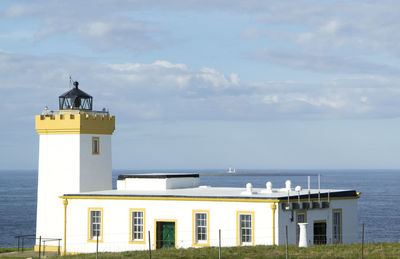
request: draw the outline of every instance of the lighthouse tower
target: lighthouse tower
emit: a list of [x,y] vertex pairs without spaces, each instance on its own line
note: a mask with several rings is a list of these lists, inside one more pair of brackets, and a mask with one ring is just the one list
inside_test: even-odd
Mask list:
[[[112,189],[112,169],[111,136],[115,128],[115,117],[110,115],[107,111],[92,111],[93,97],[78,88],[78,82],[73,82],[73,89],[59,96],[59,111],[44,110],[41,115],[36,115],[36,129],[40,136],[39,149],[37,212],[36,235],[37,239],[35,249],[39,243],[39,236],[44,240],[48,239],[63,238],[64,214],[63,200],[58,197],[64,194],[85,192]],[[47,252],[59,244],[50,241],[45,243]]]

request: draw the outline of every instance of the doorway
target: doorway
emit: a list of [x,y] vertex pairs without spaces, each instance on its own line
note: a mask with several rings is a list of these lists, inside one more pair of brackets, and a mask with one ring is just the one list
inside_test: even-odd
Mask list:
[[317,245],[320,244],[325,244],[327,243],[326,230],[326,221],[314,221],[314,225],[313,227],[314,231],[313,233],[314,235],[313,240],[313,244]]
[[175,221],[156,221],[156,249],[167,248],[175,248],[176,242],[176,235],[175,231],[176,231]]

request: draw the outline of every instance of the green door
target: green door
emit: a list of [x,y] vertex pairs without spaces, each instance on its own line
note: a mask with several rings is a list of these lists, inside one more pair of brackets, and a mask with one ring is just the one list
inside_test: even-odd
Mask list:
[[157,233],[156,248],[175,248],[175,222],[157,222],[157,227],[156,225]]

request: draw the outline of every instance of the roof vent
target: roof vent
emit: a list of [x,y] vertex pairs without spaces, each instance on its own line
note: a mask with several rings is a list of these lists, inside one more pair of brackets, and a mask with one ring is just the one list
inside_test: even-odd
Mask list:
[[247,183],[246,186],[246,191],[244,191],[240,194],[245,195],[251,195],[255,193],[252,189],[253,187],[251,183]]
[[291,191],[291,181],[290,180],[286,180],[285,184],[285,188],[287,191]]
[[266,189],[264,189],[260,192],[263,193],[271,193],[273,192],[272,187],[272,182],[268,181],[267,183],[266,181]]

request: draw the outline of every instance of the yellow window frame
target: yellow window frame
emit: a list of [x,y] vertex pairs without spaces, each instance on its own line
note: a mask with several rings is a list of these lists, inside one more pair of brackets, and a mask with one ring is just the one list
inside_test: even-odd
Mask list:
[[[146,242],[146,213],[144,208],[133,208],[129,209],[129,243],[132,244],[145,244]],[[133,218],[132,213],[135,212],[143,212],[143,240],[134,240],[132,235],[133,233]]]
[[[92,137],[92,155],[99,155],[100,153],[100,138],[98,137]],[[95,142],[97,142],[97,152],[95,152],[95,144],[96,146]]]
[[94,239],[91,239],[91,211],[100,211],[101,213],[101,234],[99,237],[99,243],[102,243],[103,241],[103,221],[104,217],[103,208],[96,207],[98,208],[90,207],[92,208],[88,208],[88,216],[87,233],[87,242],[97,242],[97,240],[94,236]]
[[[343,220],[342,222],[343,217],[343,213],[341,208],[337,208],[339,209],[332,209],[332,244],[340,244],[344,241],[342,239],[343,233]],[[336,212],[340,212],[340,232],[339,241],[338,243],[334,243],[334,213]]]
[[254,247],[255,241],[255,216],[254,211],[238,211],[236,212],[236,216],[237,240],[237,246],[241,246],[242,244],[240,237],[241,237],[240,228],[240,215],[251,215],[252,225],[252,240],[251,245],[253,245]]
[[[192,210],[192,246],[197,247],[205,247],[210,245],[210,235],[209,237],[210,229],[210,219],[209,214],[210,216],[209,210]],[[195,215],[198,213],[205,213],[207,216],[207,239],[205,242],[203,241],[199,243],[197,240],[196,235],[196,226]]]

